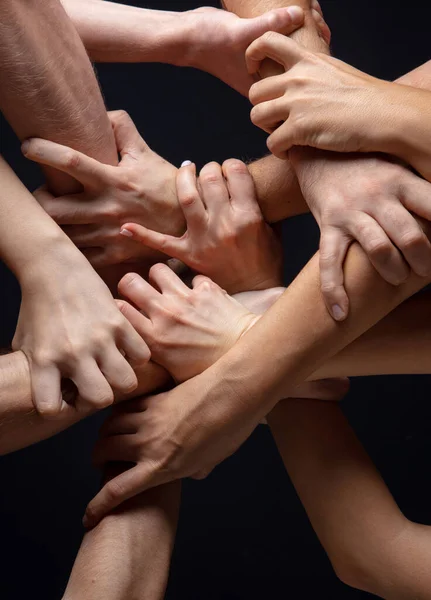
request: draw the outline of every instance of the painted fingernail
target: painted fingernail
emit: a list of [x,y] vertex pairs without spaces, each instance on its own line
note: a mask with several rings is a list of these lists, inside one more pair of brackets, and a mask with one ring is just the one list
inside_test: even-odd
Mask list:
[[293,23],[297,23],[301,22],[304,16],[304,13],[302,8],[298,6],[292,6],[287,8],[287,12],[288,12],[291,18]]
[[184,167],[189,166],[193,163],[189,160],[184,161],[181,165],[181,167]]
[[337,304],[332,306],[332,314],[334,319],[338,321],[340,321],[344,319],[346,315],[345,314],[344,310],[338,305]]
[[120,234],[126,237],[133,237],[133,233],[129,230],[124,228],[120,230]]

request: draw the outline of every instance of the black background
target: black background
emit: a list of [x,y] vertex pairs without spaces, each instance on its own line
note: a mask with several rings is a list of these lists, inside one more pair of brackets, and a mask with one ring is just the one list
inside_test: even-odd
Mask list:
[[[185,482],[180,524],[167,597],[171,600],[242,600],[290,598],[354,599],[367,597],[338,582],[285,473],[267,429],[261,426],[241,450],[202,482]],[[0,459],[0,503],[1,551],[0,596],[1,600],[32,598],[49,600],[60,599],[83,533],[80,522],[86,503],[98,488],[98,475],[90,466],[90,452],[101,420],[99,415],[40,445]],[[178,69],[164,65],[100,65],[98,71],[108,107],[127,109],[149,144],[176,165],[189,158],[201,165],[210,160],[222,160],[229,157],[256,158],[265,153],[264,137],[250,123],[248,102],[210,76],[188,69]],[[381,471],[405,514],[411,519],[431,525],[431,487],[429,482],[430,432],[431,409],[428,400],[429,377],[381,378],[354,381],[344,407],[354,426]],[[426,2],[397,3],[387,0],[321,0],[333,34],[333,54],[366,71],[390,80],[430,59],[429,28],[431,9]],[[317,247],[317,229],[308,216],[291,220],[285,227],[286,281],[292,277]],[[1,346],[7,346],[13,333],[19,304],[19,290],[4,266],[0,272],[2,311]],[[4,121],[0,121],[2,152],[31,190],[41,181],[38,170],[20,157],[19,145]],[[152,0],[145,7],[175,10],[197,8],[197,2]]]

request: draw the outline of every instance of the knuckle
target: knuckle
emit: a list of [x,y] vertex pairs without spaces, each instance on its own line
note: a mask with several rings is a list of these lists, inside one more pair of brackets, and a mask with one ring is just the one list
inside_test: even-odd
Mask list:
[[375,258],[387,258],[391,253],[392,248],[391,244],[388,240],[380,238],[374,238],[369,240],[367,244],[367,250],[368,254],[369,254]]
[[136,286],[141,284],[143,280],[141,276],[135,273],[127,273],[121,280],[119,285],[124,289],[133,288]]
[[69,150],[65,155],[63,161],[64,166],[67,168],[79,168],[81,161],[81,159],[78,153],[72,150]]
[[183,206],[188,207],[192,206],[194,204],[199,200],[199,196],[197,192],[191,192],[191,191],[184,194],[183,194],[179,197],[179,201]]
[[105,489],[107,498],[109,502],[116,502],[124,496],[125,490],[119,482],[114,479],[107,484]]
[[416,249],[426,244],[426,238],[423,232],[419,230],[412,230],[405,233],[401,236],[400,244],[401,248],[408,249]]
[[114,394],[112,390],[108,391],[99,392],[99,393],[95,395],[91,402],[94,407],[100,410],[108,407],[112,405],[114,401]]
[[322,283],[321,282],[320,290],[321,288],[321,293],[325,296],[333,296],[336,292],[338,286],[334,282],[330,281]]
[[126,110],[122,109],[117,109],[119,110],[112,111],[110,114],[111,121],[117,123],[123,123],[131,120],[131,118],[129,114]]
[[232,158],[231,159],[227,159],[223,164],[223,168],[229,171],[241,174],[249,174],[248,168],[246,164],[242,161],[238,159]]

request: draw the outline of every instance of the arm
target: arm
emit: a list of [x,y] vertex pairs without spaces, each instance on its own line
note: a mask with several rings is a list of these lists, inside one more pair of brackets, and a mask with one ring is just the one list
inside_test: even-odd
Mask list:
[[[32,399],[32,392],[30,372],[28,362],[24,354],[20,351],[0,356],[0,386],[1,394],[0,415],[0,455],[4,455],[48,438],[66,429],[86,416],[72,404],[65,404],[60,416],[53,420],[46,420],[36,412]],[[138,387],[135,392],[127,397],[149,393],[166,385],[171,380],[166,371],[156,365],[150,363],[136,369]],[[116,401],[124,400],[125,396],[117,395]]]
[[179,481],[150,491],[130,500],[104,519],[96,528],[86,534],[75,562],[63,600],[78,600],[91,597],[92,600],[129,600],[134,597],[143,600],[163,600],[168,579],[170,559],[174,544],[179,509],[181,485]]
[[268,416],[268,422],[285,465],[312,524],[338,575],[346,584],[389,600],[428,600],[431,583],[429,564],[431,558],[431,531],[429,527],[412,523],[403,516],[381,477],[336,403],[300,399],[281,401]]
[[[116,154],[114,140],[100,91],[89,60],[77,33],[58,0],[48,0],[42,4],[36,1],[11,0],[0,4],[0,108],[21,140],[34,136],[44,137],[60,143],[66,143],[106,163],[116,164]],[[76,190],[76,183],[60,174],[50,172],[51,189],[57,193],[69,193]]]
[[[62,406],[60,382],[62,376],[73,380],[80,392],[81,410],[100,408],[112,403],[114,390],[128,392],[136,385],[136,379],[121,350],[141,363],[149,358],[143,343],[119,312],[107,288],[88,263],[56,225],[39,208],[2,161],[0,165],[3,189],[0,206],[0,253],[17,277],[21,286],[22,302],[13,348],[25,352],[31,368],[34,403],[41,412],[57,414]],[[59,3],[54,0],[44,2],[12,0],[0,3],[0,107],[19,136],[42,135],[60,141],[67,141],[107,162],[116,162],[116,152],[113,135],[94,74],[80,39]],[[50,172],[50,185],[58,191],[74,192],[77,183],[61,174]]]
[[[224,11],[211,8],[203,8],[181,12],[151,10],[98,0],[63,0],[63,5],[77,29],[92,60],[99,62],[161,62],[181,66],[195,67],[213,74],[241,93],[246,95],[253,80],[246,71],[242,55],[249,44],[266,31],[273,30],[288,34],[302,25],[304,16],[300,11],[291,11],[283,7],[252,19],[241,19]],[[224,68],[229,63],[229,69]]]

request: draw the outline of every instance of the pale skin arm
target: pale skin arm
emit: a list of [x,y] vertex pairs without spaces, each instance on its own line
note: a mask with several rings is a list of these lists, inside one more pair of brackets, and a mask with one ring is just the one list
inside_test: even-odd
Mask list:
[[63,5],[77,29],[92,60],[99,62],[160,62],[197,68],[211,73],[241,93],[246,95],[253,80],[246,70],[243,55],[248,44],[265,32],[270,30],[289,33],[303,24],[303,11],[291,11],[283,7],[252,19],[241,19],[224,11],[207,7],[181,12],[151,10],[98,0],[63,0]]
[[429,566],[431,558],[431,528],[413,523],[406,519],[399,509],[383,480],[336,403],[300,399],[281,401],[268,416],[268,421],[284,463],[317,535],[326,551],[337,574],[346,584],[389,600],[428,600],[431,583]]

